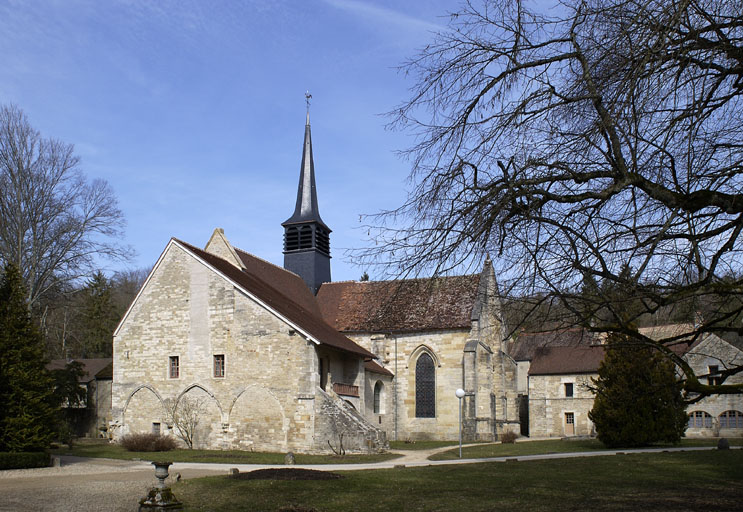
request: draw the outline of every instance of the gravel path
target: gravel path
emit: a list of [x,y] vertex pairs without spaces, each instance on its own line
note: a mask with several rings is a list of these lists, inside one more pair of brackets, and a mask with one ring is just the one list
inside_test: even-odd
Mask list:
[[[0,471],[0,512],[132,512],[137,510],[139,501],[155,483],[154,470],[150,463],[107,459],[86,459],[63,456],[59,467]],[[206,469],[179,471],[185,479],[222,473],[224,472]]]

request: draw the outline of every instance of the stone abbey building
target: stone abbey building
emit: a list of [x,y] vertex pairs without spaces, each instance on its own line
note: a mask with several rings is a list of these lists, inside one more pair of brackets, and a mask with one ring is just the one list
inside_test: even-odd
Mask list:
[[[454,391],[461,387],[465,439],[494,440],[505,431],[549,437],[592,433],[587,414],[592,402],[583,386],[601,358],[596,342],[580,334],[525,335],[514,341],[505,339],[496,277],[488,260],[479,274],[428,279],[378,282],[330,282],[330,230],[319,215],[309,117],[306,124],[295,213],[284,222],[284,268],[278,267],[231,245],[221,228],[215,230],[203,249],[172,238],[114,333],[111,431],[114,438],[137,431],[176,435],[179,425],[189,431],[195,448],[238,449],[267,451],[325,452],[330,450],[375,451],[388,447],[388,439],[457,439],[459,432],[459,403]],[[727,424],[743,425],[740,394],[730,403],[716,405]],[[739,347],[727,344],[722,356],[727,362],[743,357]],[[700,425],[712,425],[707,416],[701,416]],[[541,350],[553,344],[558,353]],[[701,357],[699,364],[713,364]]]

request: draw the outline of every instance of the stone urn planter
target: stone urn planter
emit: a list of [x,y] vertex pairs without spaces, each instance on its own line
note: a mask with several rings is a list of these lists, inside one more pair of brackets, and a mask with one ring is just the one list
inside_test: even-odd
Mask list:
[[155,467],[155,475],[158,481],[157,485],[149,490],[148,495],[140,500],[139,512],[160,511],[168,511],[183,510],[182,503],[178,501],[170,489],[165,482],[169,474],[168,469],[172,462],[165,462],[157,461],[152,463]]

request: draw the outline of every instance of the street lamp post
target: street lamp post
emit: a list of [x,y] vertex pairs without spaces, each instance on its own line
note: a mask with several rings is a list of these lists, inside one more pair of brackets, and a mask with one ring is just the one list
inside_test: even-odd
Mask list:
[[462,459],[462,399],[465,395],[465,391],[459,387],[455,392],[455,394],[459,401],[459,458]]

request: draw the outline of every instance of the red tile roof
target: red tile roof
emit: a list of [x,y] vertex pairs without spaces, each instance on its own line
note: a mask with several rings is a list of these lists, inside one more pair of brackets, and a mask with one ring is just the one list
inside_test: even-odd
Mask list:
[[[599,364],[603,358],[605,346],[594,344],[607,336],[595,337],[581,329],[568,329],[570,330],[539,333],[522,334],[514,345],[520,344],[516,347],[519,357],[531,351],[530,375],[539,375],[581,373],[594,373],[598,371]],[[692,324],[669,324],[641,328],[637,331],[655,341],[673,340],[667,343],[672,351],[681,356],[701,342],[702,337],[693,338],[692,334],[694,329]],[[522,360],[511,354],[517,360]]]
[[405,332],[469,328],[471,324],[471,314],[475,304],[480,275],[467,275],[422,279],[392,281],[372,281],[324,283],[318,292],[317,299],[323,316],[328,323],[340,331],[353,332]]
[[245,267],[245,272],[272,285],[292,300],[302,307],[312,312],[316,316],[321,316],[320,309],[314,296],[307,285],[301,277],[294,273],[264,260],[235,247],[234,249]]
[[553,375],[587,373],[597,373],[599,365],[603,359],[605,350],[603,346],[575,347],[561,347],[555,346],[540,348],[536,350],[529,369],[529,375]]
[[[243,271],[232,264],[221,258],[177,239],[172,239],[177,243],[216,269],[238,285],[253,294],[268,306],[305,331],[320,343],[344,351],[371,358],[376,356],[352,341],[327,324],[320,315],[318,309],[310,304],[313,299],[310,291],[301,279],[303,289],[298,286],[293,274],[242,251],[238,253],[248,270]],[[287,285],[286,290],[278,288],[283,284]]]
[[393,376],[393,373],[383,367],[374,361],[365,361],[365,370],[371,372],[391,376]]

